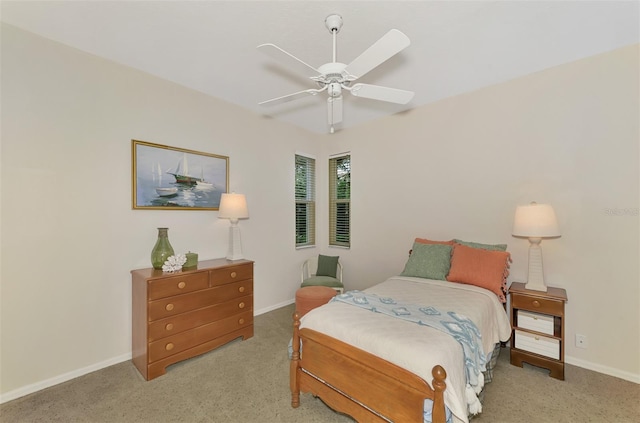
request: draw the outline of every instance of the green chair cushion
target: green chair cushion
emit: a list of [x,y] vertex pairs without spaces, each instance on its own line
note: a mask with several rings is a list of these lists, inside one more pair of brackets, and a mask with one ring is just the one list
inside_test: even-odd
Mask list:
[[306,279],[302,282],[301,287],[310,286],[325,286],[335,288],[343,288],[343,284],[337,279],[332,277],[326,276],[314,276]]

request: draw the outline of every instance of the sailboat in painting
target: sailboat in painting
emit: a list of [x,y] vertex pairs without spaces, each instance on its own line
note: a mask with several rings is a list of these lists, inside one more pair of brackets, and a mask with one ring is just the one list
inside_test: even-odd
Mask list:
[[202,168],[201,173],[201,179],[196,182],[196,189],[203,190],[211,190],[215,189],[214,184],[206,181],[204,178],[204,171]]
[[178,161],[175,172],[166,172],[169,174],[173,175],[177,183],[191,185],[196,185],[198,181],[203,182],[203,179],[192,176],[189,175],[188,163],[186,154],[183,154],[182,160]]
[[[178,189],[177,187],[162,187],[162,174],[159,162],[157,165],[157,186],[155,190],[158,196],[163,197],[172,197],[177,195]],[[155,182],[155,173],[153,173],[154,177]]]

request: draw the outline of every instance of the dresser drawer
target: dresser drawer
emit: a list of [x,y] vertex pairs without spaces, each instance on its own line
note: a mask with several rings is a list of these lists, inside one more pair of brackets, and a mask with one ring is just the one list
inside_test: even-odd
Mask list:
[[221,285],[229,283],[253,278],[253,268],[252,264],[242,264],[244,265],[232,266],[219,269],[214,269],[210,271],[211,277],[211,285]]
[[253,300],[252,296],[245,296],[219,304],[199,309],[152,322],[148,327],[148,341],[150,342],[180,333],[193,328],[222,319],[226,317],[244,312],[253,311]]
[[253,323],[253,312],[249,311],[214,322],[153,342],[149,343],[148,356],[148,364],[196,346],[218,337],[250,325]]
[[558,316],[563,316],[564,310],[564,302],[559,300],[557,301],[551,299],[534,297],[530,296],[513,294],[512,297],[512,308],[523,309]]
[[150,280],[148,283],[148,299],[153,300],[186,293],[208,288],[208,276],[207,272],[199,272],[195,273],[182,275],[155,280]]
[[154,301],[148,302],[148,318],[150,322],[194,310],[228,301],[243,296],[252,295],[253,291],[253,281],[251,279],[219,286],[169,298],[164,298]]
[[518,310],[517,315],[517,326],[520,328],[527,329],[554,336],[554,317],[552,316],[522,310]]
[[560,360],[560,341],[556,339],[544,337],[521,331],[515,330],[515,348],[539,354],[556,360]]

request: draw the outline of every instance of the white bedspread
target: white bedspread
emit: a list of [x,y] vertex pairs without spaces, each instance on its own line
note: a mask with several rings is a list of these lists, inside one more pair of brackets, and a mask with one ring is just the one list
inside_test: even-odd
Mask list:
[[[468,411],[465,393],[466,381],[462,348],[457,341],[447,334],[435,329],[338,302],[332,302],[307,313],[302,319],[300,327],[313,329],[369,352],[412,372],[431,384],[432,379],[431,370],[438,363],[447,371],[445,402],[457,421],[468,422]],[[491,353],[496,342],[509,340],[511,332],[508,316],[494,293],[476,286],[418,278],[397,276],[364,291],[401,301],[435,307],[441,310],[457,312],[471,319],[481,331],[484,354]]]

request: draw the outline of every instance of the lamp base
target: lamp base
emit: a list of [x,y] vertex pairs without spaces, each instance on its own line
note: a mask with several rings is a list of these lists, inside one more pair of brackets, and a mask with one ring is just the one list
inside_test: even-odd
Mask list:
[[528,275],[527,281],[525,285],[526,289],[537,291],[547,292],[547,288],[544,279],[542,256],[542,252],[540,244],[541,242],[541,238],[529,238],[530,244],[529,250]]
[[239,260],[244,258],[242,251],[241,239],[240,234],[240,230],[237,219],[231,219],[231,225],[229,229],[229,245],[228,252],[226,258],[228,260]]
[[536,291],[547,292],[547,287],[544,285],[537,284],[533,283],[526,283],[525,285],[525,289],[530,290]]

